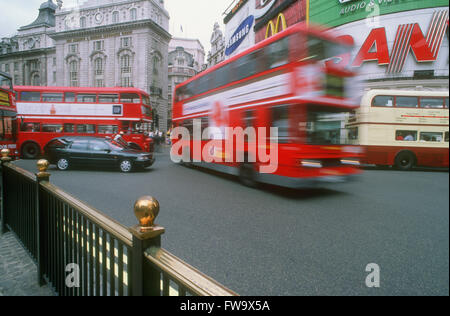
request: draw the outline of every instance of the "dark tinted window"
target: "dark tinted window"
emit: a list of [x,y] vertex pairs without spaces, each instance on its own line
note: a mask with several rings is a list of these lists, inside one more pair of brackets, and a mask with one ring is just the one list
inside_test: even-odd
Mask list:
[[418,106],[418,97],[411,97],[397,96],[396,99],[396,107],[402,107],[417,108]]
[[40,123],[22,123],[21,126],[20,130],[24,132],[40,132]]
[[122,103],[141,103],[139,95],[134,93],[123,93],[120,95],[120,99]]
[[79,124],[81,125],[77,125],[77,133],[81,133],[94,134],[95,132],[95,125],[93,124]]
[[225,85],[229,83],[230,81],[230,65],[226,65],[218,69],[213,73],[214,75],[213,80],[214,78],[214,88],[220,87]]
[[87,150],[88,148],[88,141],[86,140],[77,140],[72,143],[70,148],[74,150]]
[[397,130],[396,133],[396,140],[399,141],[416,141],[417,139],[417,131],[405,130]]
[[78,94],[77,97],[77,102],[84,103],[95,103],[96,101],[96,94]]
[[[278,128],[278,137],[278,143],[287,143],[289,140],[289,125],[288,106],[282,105],[284,106],[276,106],[271,109],[272,113],[272,127],[274,127]],[[277,141],[277,140],[273,139],[271,140],[273,141]]]
[[443,98],[430,98],[422,97],[420,98],[421,108],[435,108],[440,109],[444,108],[444,102]]
[[449,98],[445,98],[445,108],[449,108]]
[[271,44],[265,48],[265,53],[268,63],[268,69],[276,68],[285,64],[288,63],[289,56],[288,47],[288,38],[286,37],[284,38]]
[[75,100],[75,93],[71,92],[66,92],[65,95],[65,102],[75,102],[76,98]]
[[110,149],[109,145],[106,143],[102,141],[96,140],[91,140],[89,143],[89,150],[98,151],[104,151]]
[[42,101],[47,102],[62,102],[63,100],[63,93],[43,93],[42,96]]
[[75,131],[75,126],[74,124],[66,123],[64,125],[64,132],[69,133],[74,133]]
[[119,98],[118,94],[100,94],[99,97],[99,103],[117,103],[119,99]]
[[420,135],[420,141],[433,142],[442,142],[442,133],[436,132],[421,132]]
[[43,124],[42,127],[42,132],[43,132],[59,133],[63,131],[63,126],[59,124]]
[[61,140],[58,139],[56,140],[51,141],[48,145],[49,148],[64,148],[66,147],[66,143],[61,141]]
[[40,92],[25,92],[25,91],[20,93],[20,100],[23,101],[40,101]]
[[392,96],[376,96],[373,100],[373,101],[372,105],[375,106],[388,107],[392,107],[394,104],[394,97]]

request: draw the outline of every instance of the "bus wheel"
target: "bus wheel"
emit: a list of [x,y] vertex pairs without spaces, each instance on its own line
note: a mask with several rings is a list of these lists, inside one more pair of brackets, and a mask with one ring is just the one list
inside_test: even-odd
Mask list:
[[255,168],[254,168],[253,164],[249,163],[242,163],[239,169],[239,179],[242,184],[248,187],[255,188],[257,187],[256,174]]
[[403,171],[407,171],[412,169],[414,167],[415,163],[415,155],[409,151],[405,151],[398,154],[395,160],[395,164],[396,168]]
[[128,173],[132,171],[133,167],[133,166],[131,161],[127,159],[121,161],[119,166],[121,171],[125,173]]
[[70,165],[68,160],[65,158],[60,158],[57,162],[57,168],[62,171],[68,170]]
[[34,159],[38,158],[40,154],[40,150],[39,146],[35,143],[27,143],[22,146],[22,156],[26,159]]

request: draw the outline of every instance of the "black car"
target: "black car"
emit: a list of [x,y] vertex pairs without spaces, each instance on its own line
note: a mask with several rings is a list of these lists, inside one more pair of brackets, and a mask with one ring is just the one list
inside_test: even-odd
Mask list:
[[45,156],[51,164],[55,164],[59,170],[66,170],[72,166],[114,167],[118,167],[123,172],[129,172],[137,168],[143,168],[150,167],[154,162],[154,158],[152,153],[145,152],[128,148],[113,140],[93,137],[61,137],[51,140],[45,147]]

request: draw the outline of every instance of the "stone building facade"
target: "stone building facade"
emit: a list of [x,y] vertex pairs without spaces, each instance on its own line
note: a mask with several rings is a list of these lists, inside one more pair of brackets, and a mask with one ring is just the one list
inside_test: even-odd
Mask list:
[[207,57],[207,66],[208,68],[213,66],[221,62],[225,59],[225,39],[223,33],[220,29],[219,23],[215,23],[212,35],[211,36],[210,45],[211,43],[211,49]]
[[169,45],[168,83],[168,126],[171,127],[173,92],[176,86],[194,76],[200,72],[206,67],[205,63],[205,51],[203,46],[198,39],[193,39],[173,38]]
[[17,84],[58,86],[103,87],[125,86],[140,88],[150,94],[153,107],[155,111],[154,120],[160,130],[167,130],[168,88],[167,79],[168,47],[171,37],[169,33],[169,15],[165,9],[163,0],[91,0],[73,8],[65,8],[59,0],[57,6],[50,0],[41,5],[40,14],[37,20],[28,26],[19,28],[19,34],[11,40],[16,43],[16,50],[0,55],[0,65],[8,62],[15,69],[14,63],[19,63],[19,73],[11,72]]

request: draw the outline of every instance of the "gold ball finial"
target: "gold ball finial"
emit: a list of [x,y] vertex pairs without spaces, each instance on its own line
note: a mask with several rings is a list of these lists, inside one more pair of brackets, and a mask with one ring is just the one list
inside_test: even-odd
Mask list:
[[158,216],[160,207],[159,202],[154,198],[150,196],[145,196],[140,198],[135,202],[134,207],[134,211],[135,215],[139,222],[141,231],[151,230],[154,226],[154,219]]
[[49,166],[49,162],[47,160],[43,159],[42,159],[37,162],[37,167],[39,171],[39,172],[44,173],[46,172]]
[[10,152],[10,150],[6,148],[5,148],[1,150],[1,154],[2,158],[7,158],[9,156]]

